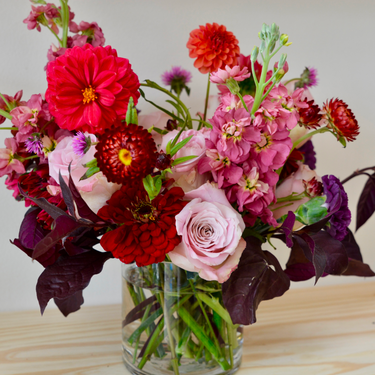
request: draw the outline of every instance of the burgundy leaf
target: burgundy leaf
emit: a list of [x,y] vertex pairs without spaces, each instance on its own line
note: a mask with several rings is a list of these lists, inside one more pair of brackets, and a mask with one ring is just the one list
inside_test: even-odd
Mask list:
[[312,263],[310,262],[306,262],[308,263],[296,263],[288,265],[284,272],[287,274],[291,281],[297,282],[300,281],[304,281],[309,279],[315,276],[315,269]]
[[36,287],[37,295],[42,315],[51,297],[52,298],[65,299],[72,296],[87,287],[93,275],[100,273],[104,264],[109,258],[113,257],[110,252],[100,252],[92,249],[91,251],[71,257],[66,254],[62,254],[53,265],[46,268],[39,278]]
[[19,241],[21,242],[22,246],[28,249],[33,249],[40,240],[44,238],[47,233],[39,223],[37,217],[41,210],[37,208],[33,208],[35,209],[28,210],[21,224],[19,232]]
[[222,284],[223,298],[223,302],[229,313],[234,324],[250,324],[255,323],[256,319],[255,312],[259,304],[263,300],[267,300],[282,295],[289,289],[290,283],[289,279],[282,269],[276,258],[270,252],[261,250],[261,241],[254,237],[249,237],[247,240],[247,245],[242,255],[237,269],[233,272],[228,281]]
[[82,293],[82,290],[78,290],[77,292],[70,296],[64,299],[54,298],[54,301],[56,305],[59,309],[62,314],[66,317],[71,313],[72,313],[79,310],[84,301]]
[[360,196],[357,206],[357,210],[356,231],[371,217],[375,210],[375,173],[369,177]]
[[50,232],[35,246],[33,254],[33,260],[39,257],[48,251],[52,247],[65,237],[71,235],[75,230],[83,225],[70,216],[59,216],[55,221],[55,228]]
[[291,248],[293,246],[293,242],[292,238],[293,228],[295,221],[295,215],[293,212],[289,211],[288,212],[287,216],[280,228],[277,229],[281,230],[285,235],[285,242],[287,246],[287,247]]
[[69,177],[69,187],[77,207],[78,212],[81,217],[91,221],[95,223],[104,223],[103,219],[94,213],[83,199],[80,194],[73,181],[71,175]]
[[61,190],[62,195],[65,203],[68,208],[69,212],[72,216],[76,218],[74,202],[72,194],[61,174],[61,171],[59,171],[59,182]]
[[349,258],[349,262],[348,267],[344,273],[342,274],[345,275],[350,275],[366,277],[371,277],[375,276],[375,274],[368,265],[358,260]]
[[28,196],[26,192],[23,191],[20,185],[18,185],[19,190],[21,194],[32,201],[36,204],[43,210],[47,212],[53,219],[56,219],[61,216],[69,216],[66,212],[54,205],[50,203],[44,198],[35,198]]
[[345,247],[348,257],[359,261],[362,262],[363,260],[360,250],[360,249],[355,239],[353,234],[348,227],[348,232],[343,241],[342,242]]
[[144,314],[144,310],[150,303],[154,305],[150,308],[149,313],[150,314],[159,309],[161,304],[157,303],[154,304],[153,303],[157,300],[155,296],[151,296],[139,304],[129,312],[125,318],[122,323],[122,327],[124,327],[129,324],[138,319],[142,318]]
[[321,231],[317,233],[310,236],[314,239],[315,247],[313,257],[313,264],[315,268],[316,274],[315,284],[324,272],[335,275],[340,275],[347,269],[348,265],[348,257],[344,245],[339,241],[330,236],[326,231]]
[[[54,263],[59,258],[60,254],[60,250],[62,249],[61,245],[57,244],[51,248],[45,253],[43,254],[39,257],[34,260],[38,261],[43,267],[46,267]],[[14,242],[10,241],[13,245],[17,246],[20,249],[31,258],[32,258],[33,250],[27,248],[22,245],[19,239],[14,239]]]
[[80,236],[76,236],[74,239],[69,238],[64,241],[64,246],[68,254],[71,256],[77,255],[84,252],[92,250],[94,246],[100,242],[100,241],[97,237],[98,234],[91,228],[80,227],[83,231]]

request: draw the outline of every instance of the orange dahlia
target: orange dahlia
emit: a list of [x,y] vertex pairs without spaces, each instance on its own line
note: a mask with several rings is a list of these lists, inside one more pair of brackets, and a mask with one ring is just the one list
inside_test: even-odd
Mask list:
[[150,133],[142,127],[134,124],[124,124],[117,127],[113,126],[109,129],[101,136],[96,148],[95,158],[97,159],[97,165],[106,177],[109,182],[124,184],[130,181],[139,180],[151,173],[155,165],[157,156],[157,150],[156,145]]
[[88,44],[81,47],[76,47],[69,49],[61,56],[47,65],[47,74],[48,88],[46,92],[46,99],[49,104],[49,109],[59,127],[65,129],[86,131],[90,133],[99,134],[116,122],[125,118],[129,100],[131,96],[136,104],[140,95],[138,91],[140,84],[137,76],[133,71],[128,60],[117,56],[117,52],[109,46],[103,47],[94,47]]
[[327,126],[331,128],[337,134],[337,138],[344,137],[348,141],[354,141],[359,134],[359,126],[357,121],[354,115],[345,102],[336,98],[337,99],[332,99],[324,104],[323,110],[326,118],[328,122]]
[[104,250],[112,252],[113,256],[128,264],[135,261],[138,266],[144,266],[156,263],[161,262],[165,259],[165,255],[171,251],[181,242],[181,238],[177,233],[175,223],[175,217],[187,203],[182,200],[184,193],[181,188],[175,187],[169,190],[165,190],[150,202],[149,198],[143,187],[126,186],[124,185],[121,189],[114,193],[105,206],[99,210],[98,215],[104,219],[117,224],[121,224],[118,228],[103,235],[100,242]]
[[207,23],[205,26],[201,25],[198,29],[191,31],[187,46],[190,58],[196,58],[194,65],[201,73],[215,72],[219,69],[224,69],[226,64],[231,67],[237,63],[237,59],[240,54],[240,49],[238,45],[238,41],[232,32],[227,31],[225,26],[215,23],[211,24]]

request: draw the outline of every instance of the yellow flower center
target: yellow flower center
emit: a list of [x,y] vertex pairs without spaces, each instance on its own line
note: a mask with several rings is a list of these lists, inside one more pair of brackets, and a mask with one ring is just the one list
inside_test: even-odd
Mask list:
[[132,158],[131,154],[130,153],[127,149],[121,149],[119,152],[118,156],[120,161],[125,165],[128,166],[131,164]]
[[90,84],[89,87],[88,87],[83,90],[81,90],[83,94],[83,103],[86,104],[90,103],[90,101],[94,101],[98,98],[96,94],[95,93],[96,91]]

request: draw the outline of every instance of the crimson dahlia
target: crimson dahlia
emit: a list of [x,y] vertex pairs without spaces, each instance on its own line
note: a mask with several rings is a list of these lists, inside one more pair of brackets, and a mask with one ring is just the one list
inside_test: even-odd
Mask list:
[[143,188],[123,185],[122,188],[113,194],[107,205],[99,210],[98,215],[108,221],[121,225],[116,229],[104,234],[100,242],[105,251],[109,251],[117,258],[123,262],[128,264],[135,261],[138,266],[144,266],[164,261],[165,255],[171,251],[181,242],[181,238],[177,234],[175,223],[175,216],[180,212],[187,202],[182,201],[184,193],[181,188],[175,187],[160,194],[150,202],[147,193]]
[[47,71],[48,88],[46,92],[46,99],[49,104],[49,109],[57,124],[64,129],[85,131],[95,134],[100,134],[118,120],[125,119],[129,98],[133,97],[135,105],[140,95],[138,91],[140,84],[137,76],[132,70],[128,60],[117,56],[117,52],[109,46],[103,47],[92,47],[89,43],[81,47],[77,46],[67,50],[64,54],[48,64]]

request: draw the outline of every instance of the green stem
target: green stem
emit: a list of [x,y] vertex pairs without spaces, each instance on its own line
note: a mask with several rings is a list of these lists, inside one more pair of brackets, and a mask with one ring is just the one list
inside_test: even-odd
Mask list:
[[229,350],[230,362],[233,368],[234,364],[233,345],[233,341],[232,328],[227,327],[229,328],[227,330],[228,344]]
[[162,308],[164,312],[164,317],[166,325],[168,337],[169,337],[169,341],[171,354],[171,360],[175,375],[179,375],[179,368],[178,361],[175,350],[175,346],[174,339],[172,333],[170,319],[169,313],[168,309],[166,309],[164,297],[164,293],[160,293],[160,301]]
[[259,83],[255,73],[255,66],[254,61],[251,60],[251,64],[253,79],[256,86],[256,90],[258,90]]
[[56,38],[58,41],[60,46],[62,46],[62,41],[59,37],[53,30],[50,26],[46,25],[46,26],[52,33]]
[[0,130],[18,130],[18,128],[16,127],[0,127]]
[[237,93],[237,95],[241,101],[241,102],[243,106],[246,110],[248,112],[249,112],[248,108],[244,100],[242,95],[239,93]]
[[301,79],[299,78],[295,78],[291,79],[284,83],[284,87],[285,86],[291,82],[295,81],[299,81]]
[[197,120],[199,119],[192,119],[192,121],[200,122],[199,123],[197,130],[200,130],[201,129],[204,124],[205,126],[206,127],[212,129],[212,125],[209,123],[205,121],[204,121],[201,119]]
[[67,38],[69,22],[69,9],[66,0],[60,0],[61,8],[61,16],[63,28],[63,33],[61,42],[61,46],[64,48],[68,47],[67,46]]
[[293,147],[292,147],[291,151],[292,153],[293,149],[297,147],[300,143],[316,134],[328,132],[332,132],[331,131],[328,127],[323,127],[325,128],[316,129],[316,130],[306,134],[298,139],[293,143]]
[[12,109],[12,108],[9,103],[4,96],[0,93],[0,98],[3,100],[7,107],[10,112]]
[[214,331],[211,323],[207,315],[206,311],[204,307],[201,299],[199,295],[203,294],[202,293],[198,294],[197,293],[193,283],[191,279],[190,278],[189,282],[193,291],[195,296],[196,296],[197,300],[202,311],[208,326],[210,332],[217,348],[220,353],[221,353],[220,345]]
[[169,96],[171,97],[182,107],[186,114],[186,118],[187,126],[188,128],[192,129],[192,122],[190,113],[188,109],[184,103],[176,96],[166,89],[163,88],[158,85],[154,82],[147,80],[146,79],[146,84],[142,83],[141,82],[140,86],[148,87],[156,89],[165,93]]
[[13,117],[9,113],[5,111],[0,109],[0,115],[7,118],[7,119],[12,120]]
[[32,159],[39,158],[39,155],[34,155],[24,158],[18,155],[15,155],[15,157],[16,159],[21,161],[21,162]]
[[205,103],[204,112],[203,121],[206,121],[207,110],[208,106],[209,95],[210,89],[210,73],[208,73],[208,80],[206,94]]

